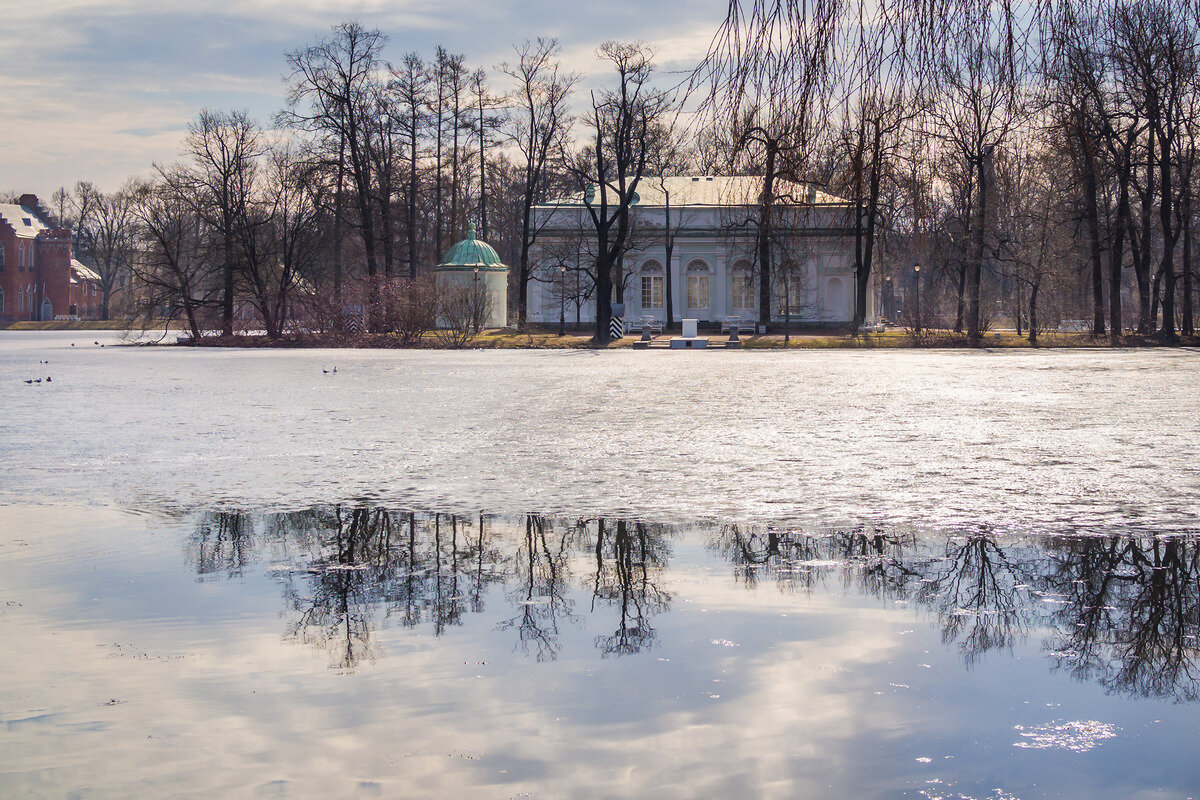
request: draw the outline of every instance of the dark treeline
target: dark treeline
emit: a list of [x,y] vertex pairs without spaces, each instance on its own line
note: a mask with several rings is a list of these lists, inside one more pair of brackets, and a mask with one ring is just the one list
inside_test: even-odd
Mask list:
[[[601,615],[612,629],[594,640],[602,656],[637,653],[656,644],[655,617],[670,611],[672,597],[666,588],[676,528],[621,519],[553,520],[535,515],[521,518],[473,517],[337,507],[260,517],[216,513],[202,518],[189,546],[190,560],[200,576],[232,577],[264,566],[281,581],[292,636],[329,651],[334,665],[346,669],[371,656],[373,630],[390,623],[446,634],[490,603],[505,606],[498,630],[512,634],[517,651],[541,661],[558,657],[563,627],[580,627],[585,616]],[[1120,693],[1200,700],[1200,542],[1191,537],[1122,535],[1015,538],[976,532],[960,536],[920,537],[863,529],[821,535],[757,530],[732,525],[709,531],[709,549],[729,564],[737,581],[752,591],[769,584],[803,604],[805,596],[836,583],[887,602],[904,601],[933,615],[945,643],[958,649],[968,665],[990,652],[1005,652],[1034,635],[1040,637],[1051,666]]]
[[953,330],[976,342],[1002,319],[1034,342],[1043,328],[1067,325],[1122,343],[1129,332],[1171,343],[1195,333],[1197,139],[1200,105],[1200,4],[1193,0],[1045,0],[1019,5],[993,0],[735,0],[706,57],[684,81],[656,72],[652,47],[610,41],[597,48],[596,90],[579,91],[580,75],[563,67],[553,39],[517,45],[511,61],[483,69],[444,49],[388,60],[386,34],[349,22],[287,55],[286,105],[272,121],[255,121],[242,112],[203,111],[191,125],[180,161],[106,196],[85,182],[57,197],[59,210],[75,224],[78,253],[100,273],[105,305],[122,286],[122,313],[182,320],[194,335],[254,325],[274,338],[296,328],[339,329],[353,319],[411,342],[437,323],[439,298],[428,277],[441,256],[471,223],[510,266],[510,317],[523,326],[539,234],[532,206],[569,193],[583,193],[582,237],[572,269],[572,301],[594,303],[598,330],[606,330],[614,292],[623,286],[622,258],[638,247],[635,201],[641,181],[690,172],[755,175],[763,181],[757,205],[739,225],[752,232],[760,313],[770,313],[769,293],[789,284],[788,215],[779,213],[795,183],[820,188],[851,202],[857,323],[864,323],[869,292],[878,291],[882,313],[917,333]]

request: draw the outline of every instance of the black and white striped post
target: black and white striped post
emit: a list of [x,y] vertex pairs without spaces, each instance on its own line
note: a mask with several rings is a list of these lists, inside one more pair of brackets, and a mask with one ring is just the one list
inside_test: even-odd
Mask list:
[[624,310],[624,303],[613,303],[611,307],[611,318],[609,332],[611,341],[615,341],[624,337],[625,333]]

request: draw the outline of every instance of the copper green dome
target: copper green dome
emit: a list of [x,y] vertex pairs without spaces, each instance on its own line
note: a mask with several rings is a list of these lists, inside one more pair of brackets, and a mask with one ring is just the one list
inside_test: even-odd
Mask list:
[[461,270],[499,271],[504,273],[509,269],[501,261],[495,250],[487,243],[476,238],[474,225],[468,228],[467,237],[451,247],[442,262],[437,265],[437,269],[446,271]]

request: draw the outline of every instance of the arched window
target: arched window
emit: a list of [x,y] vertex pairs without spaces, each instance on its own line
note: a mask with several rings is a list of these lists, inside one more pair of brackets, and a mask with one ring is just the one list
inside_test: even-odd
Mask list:
[[749,261],[744,259],[735,262],[730,272],[731,288],[731,308],[735,310],[753,310],[756,306],[756,294],[754,285],[752,265]]
[[687,309],[708,310],[710,303],[710,275],[707,263],[699,259],[695,259],[688,264],[686,272],[687,304]]
[[827,282],[826,297],[826,306],[835,320],[841,320],[848,317],[845,285],[841,279],[834,277]]
[[18,289],[17,311],[20,312],[24,310],[24,289]]
[[661,264],[657,261],[651,260],[642,264],[640,271],[641,309],[661,309],[664,305],[664,272]]
[[2,243],[0,243],[0,272],[3,272],[5,269],[5,251]]

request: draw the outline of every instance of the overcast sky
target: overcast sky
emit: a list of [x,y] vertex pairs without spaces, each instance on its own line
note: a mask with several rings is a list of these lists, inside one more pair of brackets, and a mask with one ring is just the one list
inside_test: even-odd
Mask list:
[[316,38],[340,21],[353,18],[390,35],[389,59],[414,50],[428,56],[438,44],[466,55],[469,65],[489,67],[512,56],[512,44],[542,35],[558,37],[570,66],[585,71],[598,69],[592,51],[604,39],[642,39],[655,45],[662,69],[686,69],[701,57],[726,8],[725,0],[610,0],[600,3],[553,0],[246,0],[203,3],[197,0],[38,0],[5,4],[0,32],[0,191],[35,192],[47,200],[56,187],[90,179],[106,190],[118,187],[128,176],[145,172],[153,162],[173,161],[189,120],[204,106],[223,110],[246,108],[264,122],[283,104],[284,53]]

